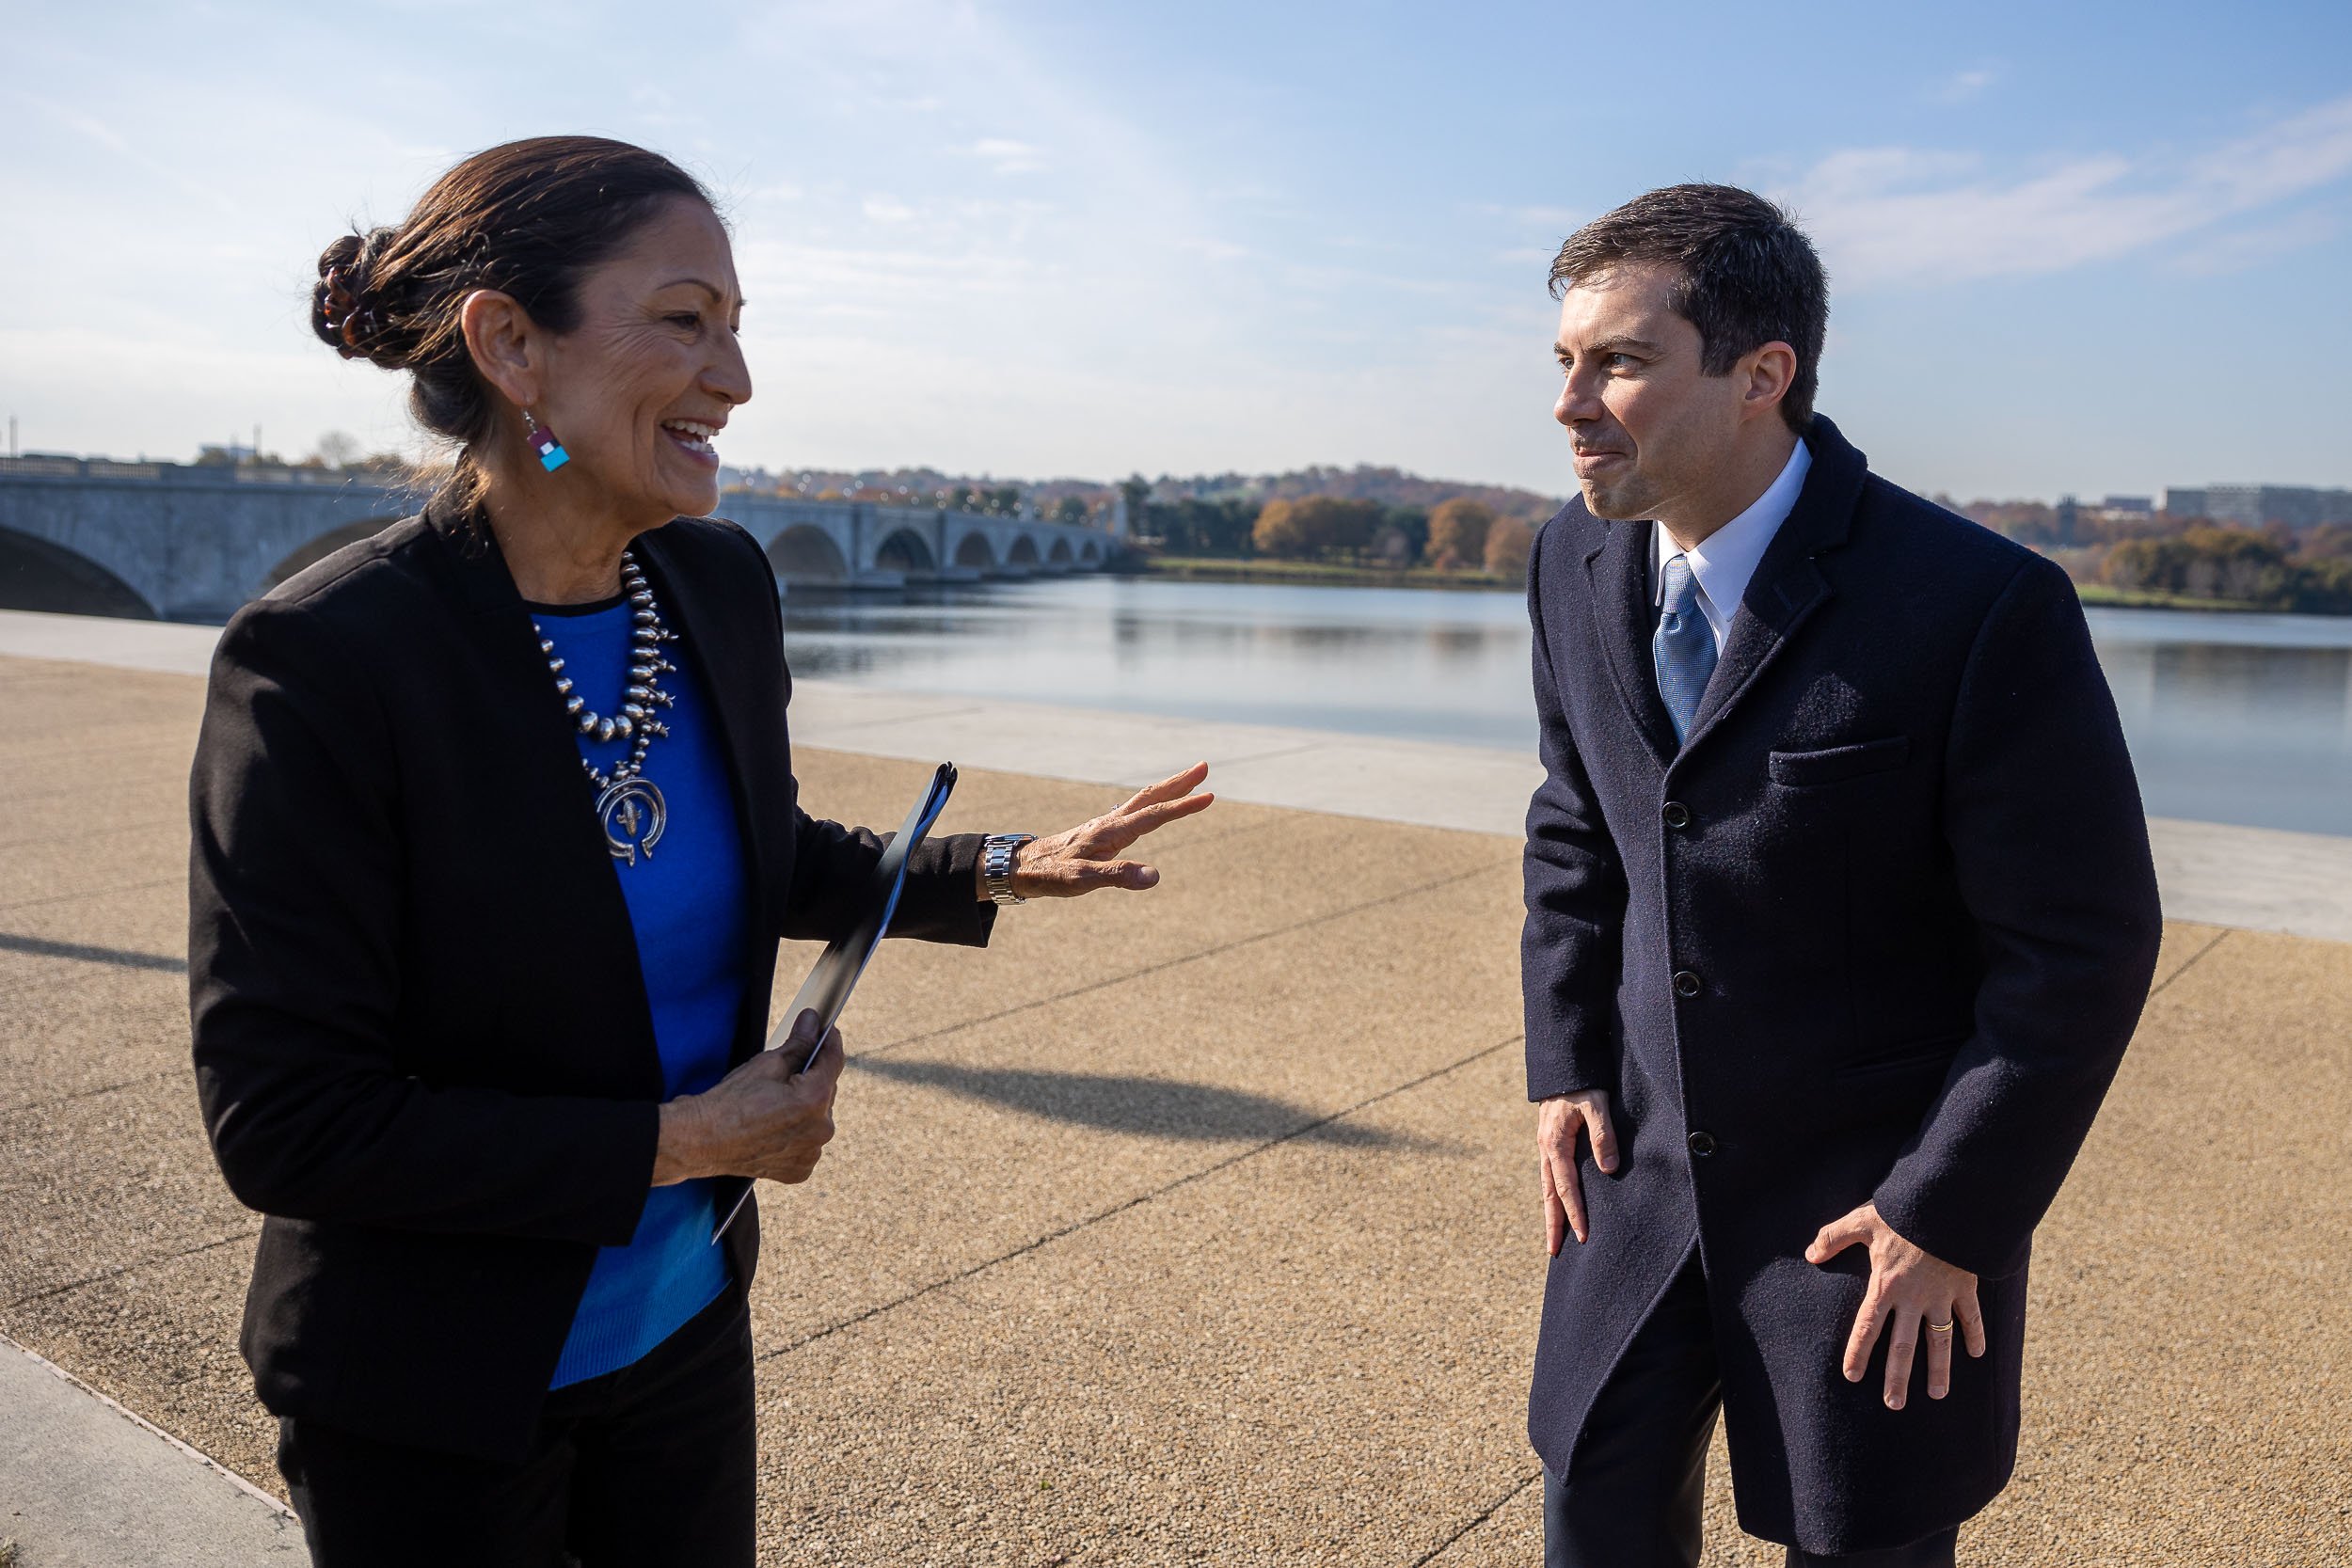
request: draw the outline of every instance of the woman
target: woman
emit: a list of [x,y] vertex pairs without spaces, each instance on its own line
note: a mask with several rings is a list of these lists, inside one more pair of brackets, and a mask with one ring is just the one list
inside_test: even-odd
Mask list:
[[[280,1419],[279,1463],[317,1562],[749,1564],[753,1558],[753,1403],[747,1310],[757,1225],[739,1221],[713,1245],[713,1215],[751,1178],[804,1181],[828,1138],[843,1046],[802,1022],[795,1050],[760,1053],[779,938],[825,939],[853,925],[883,840],[803,813],[791,774],[778,596],[760,546],[720,520],[714,435],[753,390],[735,335],[741,307],[726,231],[698,183],[662,157],[608,140],[518,141],[469,158],[441,178],[399,227],[338,239],[321,258],[313,326],[340,353],[409,374],[419,420],[459,449],[453,477],[423,512],[299,575],[231,620],[216,655],[194,778],[190,945],[195,1061],[209,1133],[230,1187],[264,1220],[241,1340],[262,1401]],[[1141,834],[1208,805],[1199,767],[1062,835],[931,840],[914,852],[895,933],[980,946],[1001,904],[1157,881],[1151,868],[1116,858]]]

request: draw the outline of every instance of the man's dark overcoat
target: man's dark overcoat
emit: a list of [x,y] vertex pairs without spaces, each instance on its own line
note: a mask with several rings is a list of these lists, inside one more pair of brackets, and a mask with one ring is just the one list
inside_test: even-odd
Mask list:
[[[1695,1246],[1713,1309],[1739,1517],[1749,1532],[1828,1555],[1898,1545],[1965,1519],[2001,1490],[2015,1457],[2029,1238],[2078,1150],[2137,1022],[2153,968],[2161,926],[2143,813],[2115,709],[2068,578],[2047,560],[1885,483],[1825,419],[1813,420],[1806,483],[1755,574],[1687,740],[1677,749],[1652,668],[1651,524],[1601,522],[1574,499],[1540,531],[1529,572],[1545,781],[1530,806],[1523,961],[1531,1098],[1600,1086],[1613,1092],[1621,1161],[1613,1178],[1581,1158],[1591,1242],[1565,1244],[1549,1272],[1531,1401],[1530,1437],[1549,1469],[1569,1475],[1587,1412],[1619,1354]],[[1871,1199],[1898,1233],[1980,1279],[1990,1354],[1958,1358],[1947,1399],[1883,1405],[1883,1339],[1865,1382],[1846,1383],[1840,1358],[1868,1276],[1861,1247],[1820,1268],[1802,1257],[1820,1227]]]

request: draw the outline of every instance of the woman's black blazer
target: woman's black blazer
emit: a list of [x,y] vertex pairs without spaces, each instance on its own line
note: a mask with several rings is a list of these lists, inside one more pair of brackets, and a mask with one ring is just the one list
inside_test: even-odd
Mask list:
[[[236,614],[216,651],[193,775],[190,960],[194,1060],[206,1129],[231,1192],[264,1218],[241,1342],[266,1407],[391,1440],[498,1458],[521,1454],[598,1246],[629,1240],[649,1190],[662,1082],[632,927],[575,746],[526,610],[501,555],[420,515],[331,556]],[[739,1061],[762,1044],[779,938],[829,939],[855,920],[884,840],[811,817],[798,806],[786,725],[789,689],[773,573],[755,540],[723,520],[678,520],[638,538],[635,551],[708,690],[731,768],[753,915],[740,959],[748,981],[733,1047]],[[927,842],[914,858],[893,933],[984,945],[994,911],[974,895],[977,837]],[[726,1239],[737,1278],[752,1278],[757,1226],[739,1221]]]

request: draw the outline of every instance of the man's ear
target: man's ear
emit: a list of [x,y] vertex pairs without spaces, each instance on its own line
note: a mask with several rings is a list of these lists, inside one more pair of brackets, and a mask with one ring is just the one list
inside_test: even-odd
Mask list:
[[483,289],[470,293],[461,305],[461,328],[472,362],[485,380],[518,407],[530,407],[539,403],[541,391],[533,323],[518,302],[501,291]]
[[1744,377],[1740,416],[1744,420],[1777,414],[1779,405],[1793,385],[1797,362],[1792,345],[1774,340],[1745,355],[1740,368]]

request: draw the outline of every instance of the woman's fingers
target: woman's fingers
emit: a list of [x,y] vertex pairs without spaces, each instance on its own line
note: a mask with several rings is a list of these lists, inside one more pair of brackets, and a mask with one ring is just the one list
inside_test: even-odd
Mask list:
[[1126,834],[1128,841],[1155,831],[1170,822],[1194,815],[1214,803],[1216,798],[1213,794],[1201,793],[1120,814],[1118,819],[1119,830]]
[[1209,764],[1204,761],[1194,765],[1179,773],[1137,792],[1121,806],[1118,815],[1128,813],[1187,794],[1204,781],[1209,771]]
[[[845,1064],[846,1053],[842,1035],[837,1027],[829,1031],[812,1061],[807,1057],[800,1022],[796,1022],[793,1038],[795,1057],[808,1062],[806,1068],[796,1072],[794,1076],[811,1089],[820,1091],[823,1099],[828,1101],[832,1098]],[[803,1020],[813,1022],[816,1016],[812,1010],[802,1015]]]

